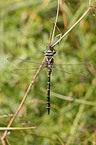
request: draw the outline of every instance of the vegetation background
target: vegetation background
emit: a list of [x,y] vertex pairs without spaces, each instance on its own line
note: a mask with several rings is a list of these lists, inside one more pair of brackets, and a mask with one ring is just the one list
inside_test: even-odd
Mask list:
[[[91,64],[91,66],[87,68],[88,74],[88,81],[80,81],[79,77],[67,75],[65,75],[59,72],[53,73],[51,79],[51,91],[54,93],[51,93],[51,111],[50,115],[47,115],[46,110],[46,98],[47,78],[47,74],[42,71],[36,80],[28,95],[26,100],[21,109],[18,115],[13,122],[11,127],[22,127],[35,126],[36,128],[28,130],[16,130],[10,131],[8,135],[6,136],[7,140],[7,144],[22,145],[52,145],[50,144],[57,145],[64,144],[69,145],[73,145],[77,144],[82,145],[96,144],[96,75],[95,71],[96,67],[96,16],[92,16],[92,11],[90,11],[79,24],[55,47],[57,51],[55,62],[60,63],[85,62],[87,59]],[[52,25],[52,21],[55,20],[57,7],[57,0],[13,0],[1,0],[0,3],[0,127],[6,127],[11,119],[11,115],[15,113],[33,77],[34,76],[28,75],[15,75],[9,71],[13,70],[14,64],[8,62],[7,57],[11,56],[32,60],[37,60],[37,62],[42,62],[44,56],[41,52],[46,49],[47,43],[50,43],[50,34]],[[57,25],[62,33],[63,34],[73,25],[88,8],[89,4],[88,0],[82,1],[84,0],[61,0],[60,3],[60,8],[58,20]],[[65,13],[64,22],[62,15],[62,8],[64,8]],[[56,42],[60,37],[55,37],[54,42]],[[0,130],[0,136],[2,136],[4,131]],[[59,33],[56,29],[55,36]],[[70,99],[73,98],[73,101]]]

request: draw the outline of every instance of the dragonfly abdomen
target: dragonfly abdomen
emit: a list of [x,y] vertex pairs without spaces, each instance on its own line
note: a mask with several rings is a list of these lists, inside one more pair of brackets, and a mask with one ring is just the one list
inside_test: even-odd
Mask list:
[[48,78],[47,91],[47,104],[46,102],[47,114],[51,113],[50,112],[50,79],[51,69],[48,69]]

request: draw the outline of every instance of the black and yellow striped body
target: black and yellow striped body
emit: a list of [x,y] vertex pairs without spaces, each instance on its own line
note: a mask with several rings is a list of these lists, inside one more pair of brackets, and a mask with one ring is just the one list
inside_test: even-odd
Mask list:
[[46,102],[47,114],[51,113],[50,112],[50,75],[52,70],[50,69],[48,69],[48,78],[47,91],[47,104]]
[[53,59],[54,54],[56,54],[56,51],[53,47],[49,46],[49,48],[46,52],[42,52],[45,53],[46,61],[45,66],[48,70],[48,78],[47,91],[47,104],[46,102],[47,114],[51,113],[50,112],[50,76],[52,71],[53,65],[54,60]]

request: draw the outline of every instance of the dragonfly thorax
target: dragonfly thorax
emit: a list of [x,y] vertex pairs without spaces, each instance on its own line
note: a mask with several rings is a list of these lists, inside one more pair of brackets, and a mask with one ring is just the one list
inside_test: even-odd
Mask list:
[[42,52],[46,55],[44,56],[50,56],[48,55],[53,56],[54,56],[55,53],[56,55],[56,50],[51,46],[50,45],[48,46],[50,47]]
[[46,56],[53,56],[54,55],[52,51],[48,50],[45,55]]
[[46,58],[45,67],[48,69],[52,69],[53,67],[53,65],[54,61],[52,56],[47,56]]
[[45,67],[47,67],[47,69],[52,69],[53,68],[53,64],[54,62],[53,57],[56,53],[56,51],[53,47],[49,45],[49,49],[48,50],[44,50],[43,53],[44,53],[46,58]]

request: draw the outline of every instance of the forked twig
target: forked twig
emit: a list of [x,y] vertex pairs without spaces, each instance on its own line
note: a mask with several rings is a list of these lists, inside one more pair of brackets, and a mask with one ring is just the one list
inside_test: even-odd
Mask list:
[[51,44],[52,44],[55,32],[56,25],[58,17],[59,9],[59,0],[58,1],[57,13],[55,23],[52,36]]
[[[21,108],[29,92],[36,78],[42,67],[44,62],[45,62],[46,57],[45,56],[42,62],[35,75],[27,90],[24,97],[21,102],[15,114],[10,121],[7,127],[8,129],[10,127],[14,119],[17,115]],[[6,130],[3,135],[1,139],[3,145],[5,145],[4,140],[5,137],[7,133],[7,130]]]
[[61,40],[62,39],[75,27],[84,17],[94,6],[94,2],[93,5],[89,7],[86,11],[75,24],[62,36],[57,42],[52,45],[52,47],[53,47],[58,44]]

